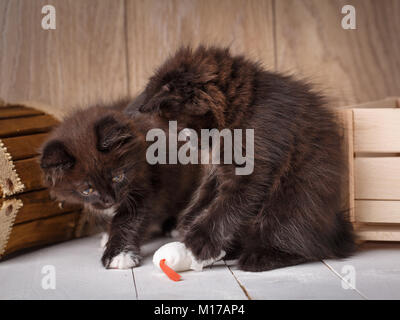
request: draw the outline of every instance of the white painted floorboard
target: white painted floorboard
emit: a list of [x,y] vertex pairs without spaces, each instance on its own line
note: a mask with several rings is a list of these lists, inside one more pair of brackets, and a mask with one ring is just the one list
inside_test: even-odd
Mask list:
[[344,290],[341,284],[341,279],[332,272],[326,265],[321,262],[309,263],[268,271],[256,273],[242,271],[233,266],[231,268],[237,279],[246,289],[251,299],[293,299],[297,300],[312,299],[362,299],[362,296],[358,294],[355,290]]
[[[400,299],[400,244],[364,244],[359,252],[353,257],[341,261],[333,260],[306,264],[259,273],[244,272],[237,269],[234,261],[220,262],[200,272],[182,272],[183,281],[175,282],[170,280],[152,264],[152,256],[155,250],[163,244],[175,240],[171,239],[155,240],[143,246],[144,259],[139,267],[129,270],[106,270],[99,264],[102,251],[99,247],[100,235],[72,241],[47,247],[0,262],[0,299],[176,299],[180,300],[189,299],[199,300],[206,299],[377,299]],[[43,277],[42,268],[47,265],[54,266],[56,271],[56,290],[44,290],[41,285]],[[355,288],[343,289],[343,279],[348,275],[347,266],[354,267],[356,278]]]
[[336,260],[325,260],[326,264],[334,270],[338,274],[344,278],[354,271],[355,279],[355,289],[368,299],[400,299],[400,243],[364,243],[358,253],[354,256],[340,261]]
[[[102,252],[99,245],[100,237],[96,236],[88,238],[79,239],[48,247],[10,259],[0,263],[0,299],[136,299],[136,295],[131,270],[105,270],[100,263],[100,259]],[[42,279],[46,276],[42,272],[42,268],[47,265],[55,266],[56,275],[56,290],[42,288]]]

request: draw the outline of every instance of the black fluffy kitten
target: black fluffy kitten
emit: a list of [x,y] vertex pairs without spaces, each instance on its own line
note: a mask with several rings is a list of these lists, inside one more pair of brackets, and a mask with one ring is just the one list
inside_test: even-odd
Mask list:
[[233,57],[227,49],[200,47],[194,51],[189,48],[183,48],[161,66],[150,80],[140,99],[139,111],[157,115],[167,120],[177,120],[180,126],[198,129],[206,128],[255,129],[254,172],[248,176],[235,175],[235,165],[202,166],[201,183],[189,206],[180,214],[179,225],[185,243],[200,260],[217,256],[222,249],[239,257],[239,267],[244,270],[261,271],[326,258],[347,257],[355,248],[352,227],[343,211],[340,194],[341,182],[345,169],[339,127],[332,112],[326,107],[323,96],[313,91],[310,85],[276,73],[268,72],[258,65],[240,56]]
[[[354,251],[352,228],[341,208],[340,189],[344,166],[341,151],[339,128],[332,113],[324,105],[324,100],[306,84],[281,75],[263,70],[260,66],[241,57],[232,57],[227,49],[201,47],[196,50],[183,49],[161,66],[149,82],[143,94],[126,109],[124,114],[119,111],[98,107],[75,114],[60,126],[43,148],[41,164],[54,194],[63,200],[85,203],[92,208],[112,215],[109,240],[102,260],[105,267],[124,268],[136,266],[140,259],[140,245],[152,222],[163,223],[167,218],[176,217],[182,240],[199,260],[215,258],[224,250],[232,257],[238,257],[240,269],[255,271],[267,270],[327,258],[345,257]],[[145,141],[145,134],[152,128],[161,128],[168,131],[168,120],[177,120],[179,128],[208,129],[254,129],[254,171],[249,175],[236,175],[238,164],[176,165],[160,164],[150,165],[144,156],[150,143]]]

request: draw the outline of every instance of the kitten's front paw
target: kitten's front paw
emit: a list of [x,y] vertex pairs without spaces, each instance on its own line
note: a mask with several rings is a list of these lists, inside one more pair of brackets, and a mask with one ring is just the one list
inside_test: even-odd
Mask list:
[[129,252],[122,252],[112,257],[107,257],[103,256],[102,261],[105,268],[110,269],[127,269],[135,267],[139,265],[141,260],[141,256],[132,252],[128,251]]
[[195,258],[200,261],[216,259],[221,253],[222,249],[215,239],[210,237],[209,233],[205,233],[198,230],[194,231],[190,231],[185,235],[184,242],[187,248],[190,249]]

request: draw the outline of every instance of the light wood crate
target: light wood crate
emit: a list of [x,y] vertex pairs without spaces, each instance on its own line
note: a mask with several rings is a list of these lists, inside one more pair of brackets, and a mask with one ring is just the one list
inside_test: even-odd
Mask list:
[[344,109],[342,115],[345,121],[348,165],[348,201],[350,209],[350,218],[354,225],[360,241],[400,241],[400,98],[388,98],[383,100],[352,106]]

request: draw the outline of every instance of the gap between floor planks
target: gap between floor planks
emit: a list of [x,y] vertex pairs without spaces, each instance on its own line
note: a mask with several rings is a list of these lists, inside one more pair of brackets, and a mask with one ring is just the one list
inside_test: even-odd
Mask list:
[[[146,290],[153,286],[156,290],[158,286],[157,281],[159,281],[156,277],[164,278],[162,281],[166,280],[166,276],[161,273],[152,278],[152,263],[148,261],[156,249],[165,243],[173,241],[173,239],[164,239],[166,238],[147,243],[144,255],[148,257],[144,259],[146,263],[143,264],[144,269],[132,269],[132,278],[137,299],[146,299],[146,295],[148,296],[144,291],[143,296],[139,287],[138,289],[137,281],[145,283],[148,287]],[[253,297],[250,281],[250,288],[247,287],[245,282],[250,278],[250,280],[261,280],[267,275],[273,275],[268,273],[247,273],[236,269],[233,261],[223,261],[217,267],[223,267],[229,272],[236,287],[236,289],[240,289],[244,299],[252,300],[255,299],[263,299],[263,296],[258,296],[256,291]],[[330,283],[337,283],[339,287],[340,281],[345,281],[345,279],[332,267],[325,261],[319,261],[314,264],[306,265],[306,268],[312,268],[309,270],[319,270],[325,274],[321,275]],[[343,297],[350,298],[367,299],[365,295],[355,288],[352,288],[342,295],[338,294],[337,293],[337,298]],[[201,273],[197,274],[196,277],[192,278],[192,274],[183,273],[184,282],[180,284],[180,288],[192,285],[194,284],[188,281],[188,280],[197,278]],[[268,279],[266,279],[267,290],[272,290],[267,293],[274,299],[274,286],[269,286]],[[173,292],[175,287],[173,282],[168,283],[165,285]],[[278,271],[289,274],[294,271],[289,269],[281,269]],[[206,282],[212,280],[212,276],[209,274],[204,274]],[[148,279],[147,283],[145,279],[141,279],[140,273],[141,275]],[[320,285],[319,281],[315,281],[314,285]],[[228,284],[228,280],[226,277],[224,285]],[[281,280],[278,273],[276,279]],[[160,288],[165,291],[166,287]],[[190,278],[187,279],[185,284],[185,277]],[[163,292],[168,294],[168,290]],[[244,281],[240,280],[243,276]],[[292,285],[298,285],[292,282]],[[159,288],[164,285],[160,284]],[[332,279],[337,279],[338,282]],[[292,268],[298,267],[297,265]],[[333,278],[330,278],[330,274]]]

